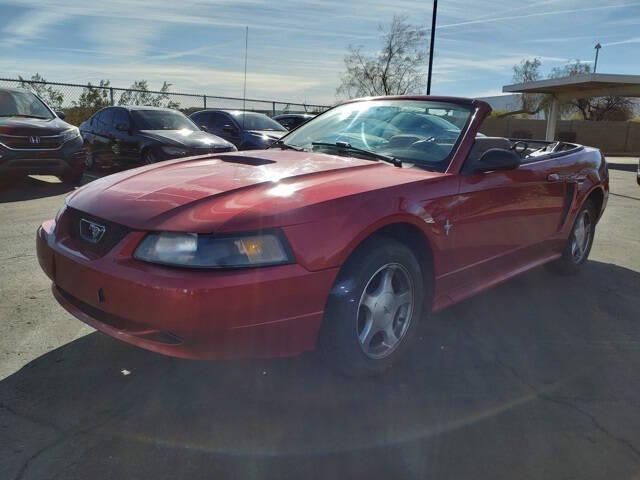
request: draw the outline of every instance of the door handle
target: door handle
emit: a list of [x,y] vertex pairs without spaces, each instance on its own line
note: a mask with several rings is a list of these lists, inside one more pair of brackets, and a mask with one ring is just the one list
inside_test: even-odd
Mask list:
[[559,174],[555,173],[552,173],[547,176],[547,181],[550,182],[557,182],[561,181],[561,177]]

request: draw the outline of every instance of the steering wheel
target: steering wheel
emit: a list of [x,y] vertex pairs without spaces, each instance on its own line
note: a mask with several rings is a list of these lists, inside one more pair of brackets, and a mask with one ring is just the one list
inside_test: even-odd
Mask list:
[[416,150],[424,153],[430,155],[436,155],[440,156],[442,152],[442,148],[436,141],[435,137],[431,137],[426,139],[420,140],[413,143],[407,148],[410,150]]
[[524,141],[521,140],[517,141],[511,146],[511,150],[512,150],[522,157],[525,152],[527,151],[528,147],[528,143]]

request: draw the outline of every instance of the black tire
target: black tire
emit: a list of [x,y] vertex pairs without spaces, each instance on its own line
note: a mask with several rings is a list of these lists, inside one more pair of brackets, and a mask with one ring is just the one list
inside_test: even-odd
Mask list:
[[[425,283],[420,265],[414,254],[403,244],[393,239],[380,236],[365,241],[352,255],[342,267],[328,300],[323,323],[320,334],[320,349],[327,362],[340,371],[349,375],[360,376],[380,374],[402,359],[415,336],[414,331],[424,312]],[[377,306],[383,302],[375,304],[377,313],[375,318],[388,318],[388,326],[400,333],[394,336],[395,347],[390,348],[386,345],[387,337],[386,331],[380,330],[368,340],[363,332],[365,328],[363,323],[370,325],[368,331],[373,331],[372,327],[365,317],[374,318],[372,311],[364,304],[360,303],[364,296],[366,287],[368,296],[371,288],[379,296],[378,290],[382,288],[382,279],[375,285],[377,275],[384,275],[386,269],[390,269],[390,283],[410,285],[413,291],[411,305],[392,307],[393,312],[383,306],[385,313]],[[389,350],[381,358],[372,358],[376,348]],[[390,293],[385,295],[406,295],[406,290],[401,286],[391,286],[392,290],[397,289],[404,293]],[[409,319],[406,328],[401,320],[403,307],[405,320]],[[380,344],[376,344],[376,335],[380,335]]]
[[59,177],[62,182],[66,184],[75,186],[80,184],[82,180],[84,172],[83,169],[79,171],[73,171],[63,175]]
[[[597,210],[592,201],[588,199],[582,206],[578,212],[565,246],[561,258],[547,265],[552,272],[566,275],[571,274],[575,274],[579,272],[588,258],[593,242],[597,217]],[[589,220],[588,230],[588,237],[585,241],[583,247],[580,255],[576,255],[574,248],[575,235],[580,227],[580,223],[586,214]]]

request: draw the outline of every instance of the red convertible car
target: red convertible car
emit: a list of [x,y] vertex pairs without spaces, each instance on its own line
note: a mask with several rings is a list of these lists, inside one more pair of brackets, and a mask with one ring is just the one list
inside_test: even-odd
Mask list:
[[429,315],[536,266],[548,264],[560,272],[576,272],[588,257],[597,223],[608,200],[608,172],[603,156],[598,149],[562,142],[543,142],[481,136],[478,132],[491,107],[482,101],[448,97],[407,96],[357,99],[336,106],[282,138],[268,150],[214,154],[166,161],[102,178],[71,193],[55,219],[44,222],[37,232],[38,262],[53,282],[53,295],[72,315],[113,337],[159,353],[186,358],[216,358],[294,355],[318,346],[337,367],[352,373],[379,372],[397,360],[409,348],[417,322],[428,322]]

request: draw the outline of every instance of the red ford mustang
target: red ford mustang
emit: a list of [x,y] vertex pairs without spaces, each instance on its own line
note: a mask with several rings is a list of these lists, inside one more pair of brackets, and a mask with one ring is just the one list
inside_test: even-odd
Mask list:
[[341,104],[291,132],[268,150],[199,156],[163,162],[102,178],[70,194],[55,220],[45,221],[36,233],[39,264],[53,282],[53,295],[71,314],[99,330],[124,341],[163,354],[189,358],[216,358],[294,355],[320,346],[329,360],[349,373],[379,372],[399,358],[411,342],[416,324],[435,312],[545,262],[564,272],[576,271],[588,257],[597,223],[608,200],[608,175],[604,158],[597,149],[561,142],[518,141],[480,135],[477,131],[491,109],[486,103],[469,99],[415,96],[360,99]]

